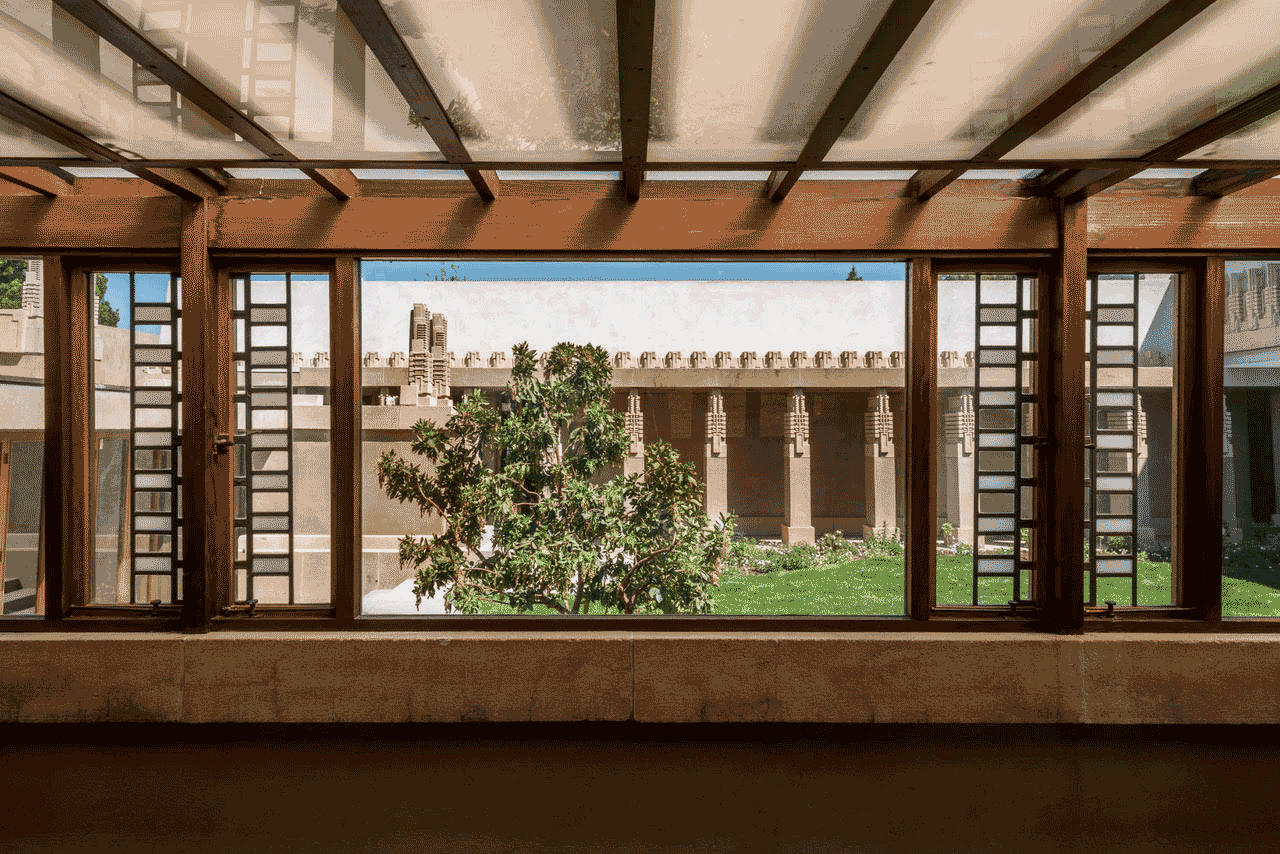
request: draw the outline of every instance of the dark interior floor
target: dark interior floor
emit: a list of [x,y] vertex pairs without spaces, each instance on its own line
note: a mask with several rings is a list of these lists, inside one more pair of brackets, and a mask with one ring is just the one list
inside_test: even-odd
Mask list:
[[1030,851],[1057,852],[1276,851],[1280,833],[1275,786],[1280,782],[1280,727],[1006,726],[885,725],[831,726],[583,724],[542,725],[282,726],[79,724],[6,726],[0,754],[0,852],[274,852],[308,851],[591,852],[849,851],[894,852]]

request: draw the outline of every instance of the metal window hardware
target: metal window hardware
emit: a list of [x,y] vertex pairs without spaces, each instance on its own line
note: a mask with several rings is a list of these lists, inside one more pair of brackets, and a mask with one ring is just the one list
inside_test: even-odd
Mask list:
[[231,450],[235,443],[227,433],[216,433],[213,442],[213,446],[215,453],[226,453]]
[[1105,616],[1110,617],[1114,617],[1115,615],[1114,610],[1117,603],[1112,600],[1106,600],[1105,604],[1107,607]]

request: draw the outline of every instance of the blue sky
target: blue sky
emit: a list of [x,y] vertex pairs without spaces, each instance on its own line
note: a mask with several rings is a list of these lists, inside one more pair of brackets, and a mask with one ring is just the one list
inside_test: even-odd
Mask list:
[[426,281],[434,279],[441,269],[456,265],[458,275],[468,280],[583,281],[634,280],[670,281],[707,280],[804,281],[845,280],[852,265],[865,280],[901,280],[905,274],[905,264],[893,262],[675,262],[643,261],[465,261],[414,260],[410,261],[362,261],[362,279],[369,281]]
[[[367,281],[431,281],[445,268],[450,273],[472,281],[691,281],[844,281],[853,265],[866,281],[901,281],[905,275],[905,264],[896,262],[677,262],[641,261],[484,261],[395,260],[362,262],[362,278]],[[106,298],[121,315],[120,326],[126,328],[130,321],[129,276],[125,273],[109,273]],[[168,279],[166,274],[138,274],[137,279],[137,300],[142,301],[163,301]]]

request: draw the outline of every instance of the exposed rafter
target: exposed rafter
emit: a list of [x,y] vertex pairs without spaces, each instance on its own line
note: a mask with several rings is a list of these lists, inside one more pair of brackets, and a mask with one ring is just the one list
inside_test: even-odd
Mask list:
[[[1280,83],[1266,90],[1143,155],[1143,160],[1175,160],[1231,134],[1236,133],[1280,111]],[[1143,171],[1146,166],[1131,166],[1116,170],[1087,169],[1071,172],[1069,178],[1058,186],[1053,194],[1063,198],[1083,198],[1100,192]]]
[[9,167],[0,169],[0,178],[8,182],[40,194],[48,198],[55,198],[62,196],[74,195],[76,191],[74,185],[47,171],[36,167]]
[[217,193],[210,191],[210,185],[196,178],[193,171],[177,168],[158,168],[133,164],[123,155],[95,141],[40,111],[0,92],[0,115],[47,137],[99,163],[116,165],[167,191],[189,200],[208,197]]
[[655,0],[616,0],[620,119],[622,154],[622,175],[626,197],[630,201],[638,200],[646,162],[650,117],[653,45],[655,16]]
[[933,0],[894,0],[864,47],[811,134],[796,161],[789,169],[772,172],[768,184],[768,195],[773,202],[782,201],[808,166],[822,161],[866,100],[920,21],[933,4]]
[[[282,163],[297,160],[274,136],[230,102],[192,74],[175,59],[152,43],[100,0],[54,0],[57,4],[99,36],[151,72],[181,96],[185,102],[193,104],[271,159]],[[221,179],[201,174],[200,179],[216,187],[221,183]],[[316,180],[327,190],[334,192],[334,182],[326,180]],[[350,193],[334,193],[340,200],[349,197]],[[186,181],[179,181],[177,185],[184,185]],[[348,182],[354,186],[354,177]]]
[[1208,170],[1193,178],[1189,191],[1189,195],[1219,198],[1233,193],[1274,177],[1280,175],[1280,168],[1266,169],[1236,170]]
[[165,51],[154,45],[101,0],[54,0],[58,5],[102,38],[145,68],[182,96],[184,101],[193,104],[267,156],[277,160],[292,160],[292,156],[272,135],[193,75]]
[[40,164],[38,167],[57,177],[69,185],[74,185],[76,180],[74,175],[60,166],[56,165]]
[[210,167],[203,167],[196,170],[203,178],[215,186],[220,194],[225,193],[234,179],[225,169]]
[[27,128],[67,148],[77,152],[93,161],[105,163],[126,159],[117,152],[106,147],[22,101],[0,91],[0,115],[14,123]]
[[[979,160],[997,160],[1067,113],[1100,87],[1121,73],[1134,62],[1212,4],[1216,0],[1169,0],[1115,44],[1090,62],[1075,75],[1041,101],[974,156]],[[912,177],[912,186],[919,201],[925,201],[963,175],[961,169],[943,172],[922,170]]]
[[[468,163],[472,160],[438,96],[400,35],[396,30],[379,0],[337,0],[340,6],[379,61],[415,116],[419,119],[445,159],[453,163]],[[497,197],[500,185],[495,171],[467,169],[465,173],[483,200],[491,201]]]
[[303,167],[301,171],[309,178],[340,201],[344,201],[358,194],[358,181],[348,169],[320,169]]

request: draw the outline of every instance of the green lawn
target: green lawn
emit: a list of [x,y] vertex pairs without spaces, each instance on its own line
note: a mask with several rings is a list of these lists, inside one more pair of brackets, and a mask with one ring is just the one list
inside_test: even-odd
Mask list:
[[[723,573],[712,613],[726,615],[897,615],[903,613],[904,589],[902,557],[873,557],[809,569],[750,574],[730,569]],[[1229,569],[1224,576],[1223,616],[1280,616],[1280,565],[1245,571]],[[972,592],[972,557],[938,555],[937,600],[940,604],[970,604]],[[1169,605],[1171,592],[1170,563],[1139,561],[1138,605],[1143,606]],[[1012,597],[1012,582],[1002,579],[980,579],[979,603],[1003,605]],[[1129,579],[1099,579],[1097,591],[1098,604],[1110,599],[1123,606],[1130,602]],[[480,613],[509,614],[514,610],[500,605],[486,605]],[[537,605],[532,614],[551,614],[550,609]]]

